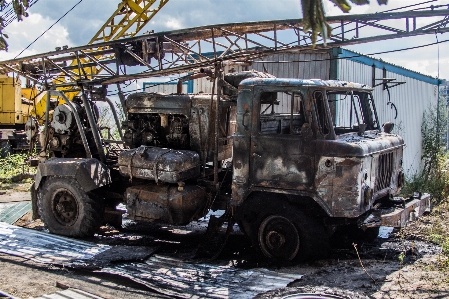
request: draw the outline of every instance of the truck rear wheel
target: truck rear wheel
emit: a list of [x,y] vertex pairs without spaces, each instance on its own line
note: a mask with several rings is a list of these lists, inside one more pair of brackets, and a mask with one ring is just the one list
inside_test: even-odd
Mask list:
[[78,182],[72,178],[62,177],[49,177],[38,191],[37,196],[37,203],[40,216],[42,220],[51,233],[67,236],[76,237],[83,237],[92,236],[102,223],[102,218],[104,210],[102,202],[92,194],[84,192]]

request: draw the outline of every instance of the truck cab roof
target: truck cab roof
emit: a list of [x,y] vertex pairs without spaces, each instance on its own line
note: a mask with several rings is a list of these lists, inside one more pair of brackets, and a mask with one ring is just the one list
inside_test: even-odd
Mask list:
[[258,85],[269,86],[301,87],[310,87],[314,86],[322,88],[336,89],[343,90],[355,90],[369,92],[373,90],[371,86],[364,84],[345,81],[337,80],[308,79],[277,78],[249,78],[242,81],[239,85],[247,85],[254,86]]

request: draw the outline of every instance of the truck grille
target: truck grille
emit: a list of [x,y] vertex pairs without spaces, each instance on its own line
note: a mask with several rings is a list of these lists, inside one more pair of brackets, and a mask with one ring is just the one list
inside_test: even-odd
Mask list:
[[390,187],[391,180],[392,176],[393,166],[393,152],[383,154],[379,156],[378,161],[377,175],[376,177],[375,192],[380,191],[386,188]]

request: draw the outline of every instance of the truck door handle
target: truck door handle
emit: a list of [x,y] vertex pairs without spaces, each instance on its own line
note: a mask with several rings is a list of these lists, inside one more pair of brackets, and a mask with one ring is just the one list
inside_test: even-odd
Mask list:
[[247,129],[249,125],[249,112],[247,109],[243,115],[242,124],[246,129]]

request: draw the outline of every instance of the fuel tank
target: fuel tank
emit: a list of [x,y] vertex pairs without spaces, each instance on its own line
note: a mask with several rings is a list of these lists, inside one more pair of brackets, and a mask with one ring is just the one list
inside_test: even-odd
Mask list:
[[122,175],[128,177],[159,181],[167,183],[178,183],[196,177],[200,175],[200,160],[199,156],[196,152],[187,150],[176,150],[165,148],[146,146],[141,146],[137,148],[124,151],[119,155],[118,162],[119,170]]

